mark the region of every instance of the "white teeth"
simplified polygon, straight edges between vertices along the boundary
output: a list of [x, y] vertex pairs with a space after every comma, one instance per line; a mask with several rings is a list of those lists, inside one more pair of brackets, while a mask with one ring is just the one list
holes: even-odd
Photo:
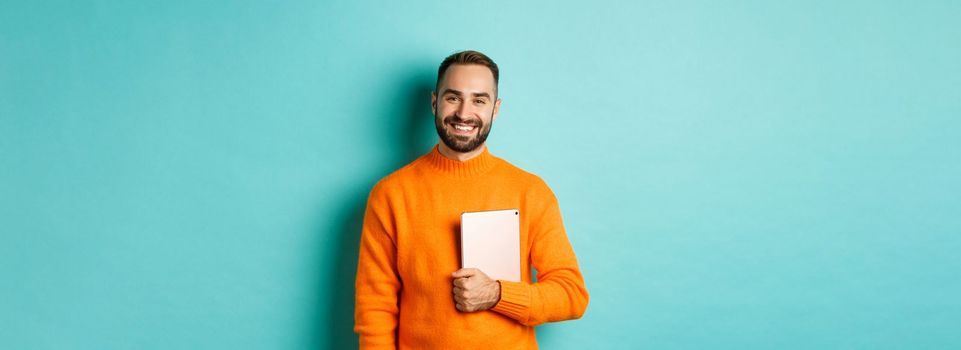
[[473, 130], [474, 127], [472, 126], [466, 126], [458, 125], [454, 125], [457, 130], [465, 131], [469, 131]]

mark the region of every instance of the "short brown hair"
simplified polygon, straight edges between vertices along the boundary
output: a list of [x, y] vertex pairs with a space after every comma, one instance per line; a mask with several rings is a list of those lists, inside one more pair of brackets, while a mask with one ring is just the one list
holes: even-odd
[[480, 52], [471, 50], [465, 50], [450, 55], [443, 60], [439, 67], [435, 89], [439, 89], [439, 83], [450, 66], [456, 64], [475, 64], [487, 67], [492, 72], [495, 83], [495, 91], [497, 87], [499, 79], [499, 72], [498, 67], [494, 61], [484, 54]]

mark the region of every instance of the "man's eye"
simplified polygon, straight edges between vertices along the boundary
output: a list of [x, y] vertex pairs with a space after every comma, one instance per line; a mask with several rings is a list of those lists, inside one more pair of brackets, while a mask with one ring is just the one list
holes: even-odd
[[451, 102], [455, 102], [459, 99], [457, 97], [451, 96], [447, 98], [447, 101]]
[[480, 104], [485, 104], [486, 102], [486, 101], [478, 99], [479, 100], [475, 100], [475, 103]]

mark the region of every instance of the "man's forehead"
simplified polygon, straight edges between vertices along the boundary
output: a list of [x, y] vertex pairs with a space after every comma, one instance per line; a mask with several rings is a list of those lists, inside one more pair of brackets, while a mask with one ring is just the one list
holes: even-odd
[[448, 89], [456, 90], [465, 93], [472, 93], [493, 92], [495, 85], [493, 74], [490, 69], [482, 65], [468, 64], [470, 65], [453, 65], [448, 68], [441, 83], [441, 93]]

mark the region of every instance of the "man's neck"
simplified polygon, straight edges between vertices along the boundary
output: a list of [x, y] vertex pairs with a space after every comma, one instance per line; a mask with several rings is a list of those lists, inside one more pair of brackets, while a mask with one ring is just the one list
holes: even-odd
[[467, 161], [474, 158], [483, 153], [486, 147], [486, 143], [478, 147], [474, 150], [469, 152], [458, 152], [450, 148], [443, 142], [439, 142], [438, 151], [444, 156], [449, 159], [455, 160], [463, 162]]

